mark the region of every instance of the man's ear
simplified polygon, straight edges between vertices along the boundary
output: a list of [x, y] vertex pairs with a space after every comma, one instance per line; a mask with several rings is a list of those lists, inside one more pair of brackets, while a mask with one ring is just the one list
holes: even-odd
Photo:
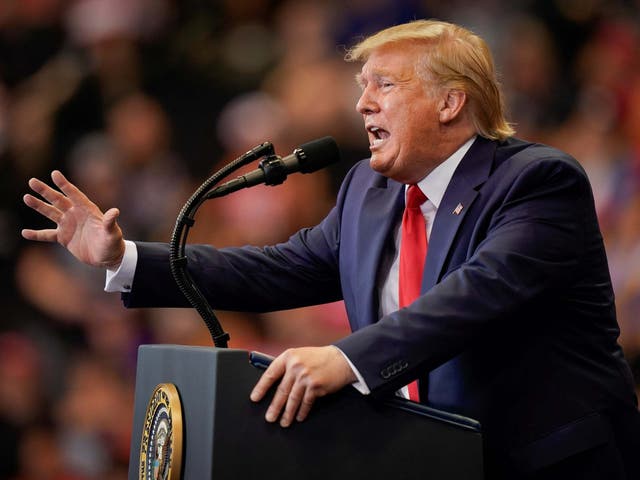
[[446, 95], [443, 100], [439, 112], [439, 119], [442, 124], [448, 123], [459, 117], [463, 107], [466, 103], [466, 94], [464, 91], [456, 89], [451, 89], [446, 92]]

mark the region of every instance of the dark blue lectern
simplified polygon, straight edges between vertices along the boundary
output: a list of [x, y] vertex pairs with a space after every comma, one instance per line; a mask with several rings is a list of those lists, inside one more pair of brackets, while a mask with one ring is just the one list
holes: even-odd
[[140, 346], [138, 362], [129, 480], [137, 480], [139, 476], [140, 443], [148, 402], [158, 384], [168, 383], [176, 386], [182, 408], [182, 480], [230, 479], [325, 480], [368, 478], [392, 478], [442, 480], [479, 480], [483, 478], [482, 441], [478, 423], [473, 420], [439, 411], [398, 398], [384, 402], [365, 397], [349, 387], [316, 402], [308, 419], [285, 429], [265, 421], [264, 416], [270, 397], [255, 405], [248, 396], [263, 370], [251, 363], [248, 352], [243, 350], [159, 345]]

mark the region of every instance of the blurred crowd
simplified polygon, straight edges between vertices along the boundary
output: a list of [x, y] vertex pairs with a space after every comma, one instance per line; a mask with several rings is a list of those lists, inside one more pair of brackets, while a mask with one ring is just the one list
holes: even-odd
[[[104, 272], [80, 265], [61, 246], [21, 241], [20, 228], [47, 228], [48, 222], [21, 205], [29, 177], [47, 178], [51, 169], [60, 169], [104, 210], [117, 205], [126, 239], [168, 241], [179, 209], [206, 177], [248, 149], [268, 139], [283, 156], [299, 144], [324, 135], [335, 136], [344, 159], [338, 166], [310, 175], [293, 175], [280, 187], [258, 187], [205, 203], [188, 241], [215, 245], [266, 244], [283, 240], [300, 227], [316, 224], [332, 205], [341, 177], [355, 161], [367, 156], [367, 138], [354, 106], [360, 92], [353, 78], [359, 66], [343, 62], [346, 47], [380, 28], [417, 18], [433, 17], [462, 24], [483, 36], [492, 47], [518, 137], [553, 145], [570, 153], [583, 164], [592, 181], [616, 294], [622, 345], [640, 383], [640, 5], [637, 0], [504, 0], [1, 0], [0, 5], [0, 357], [0, 480], [118, 480], [127, 478], [137, 347], [143, 343], [211, 345], [209, 333], [192, 309], [124, 310], [117, 295], [104, 293]], [[233, 347], [275, 353], [294, 345], [325, 344], [349, 332], [343, 304], [334, 304], [262, 315], [218, 312]]]

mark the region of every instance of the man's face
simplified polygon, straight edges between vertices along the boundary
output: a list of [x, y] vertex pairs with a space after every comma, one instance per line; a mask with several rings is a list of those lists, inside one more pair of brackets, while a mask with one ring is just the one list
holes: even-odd
[[369, 139], [371, 155], [370, 165], [376, 171], [388, 177], [403, 183], [414, 183], [420, 180], [444, 160], [439, 150], [441, 131], [440, 132], [438, 89], [429, 85], [418, 75], [416, 67], [425, 46], [409, 42], [385, 45], [372, 51], [357, 78], [363, 90], [356, 107], [357, 111], [362, 114]]

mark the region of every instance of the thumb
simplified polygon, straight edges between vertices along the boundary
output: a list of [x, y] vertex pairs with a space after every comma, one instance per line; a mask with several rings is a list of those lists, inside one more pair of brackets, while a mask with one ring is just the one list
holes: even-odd
[[113, 231], [117, 226], [116, 222], [118, 217], [120, 213], [119, 209], [115, 208], [111, 208], [104, 214], [103, 219], [103, 225], [107, 231]]

